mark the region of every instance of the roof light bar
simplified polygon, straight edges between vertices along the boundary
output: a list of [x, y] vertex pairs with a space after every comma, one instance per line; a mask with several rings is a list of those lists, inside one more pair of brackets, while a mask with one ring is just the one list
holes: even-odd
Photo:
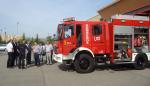
[[75, 17], [70, 17], [62, 20], [65, 22], [68, 21], [75, 21]]

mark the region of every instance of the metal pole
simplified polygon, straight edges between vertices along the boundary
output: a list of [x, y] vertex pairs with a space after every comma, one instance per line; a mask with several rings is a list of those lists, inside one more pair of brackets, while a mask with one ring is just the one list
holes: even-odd
[[19, 22], [17, 22], [17, 34], [18, 36], [18, 32]]
[[0, 29], [1, 33], [2, 36], [2, 29]]
[[7, 36], [6, 31], [6, 27], [4, 27], [4, 31], [5, 41], [6, 43], [7, 41], [6, 34]]
[[[1, 33], [2, 36], [3, 33], [3, 29], [0, 29]], [[0, 28], [1, 28], [1, 27], [0, 26]]]

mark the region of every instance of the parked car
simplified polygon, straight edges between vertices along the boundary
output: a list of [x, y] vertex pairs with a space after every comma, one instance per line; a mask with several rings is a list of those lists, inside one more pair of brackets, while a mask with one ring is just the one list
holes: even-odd
[[6, 51], [6, 44], [0, 44], [0, 51]]

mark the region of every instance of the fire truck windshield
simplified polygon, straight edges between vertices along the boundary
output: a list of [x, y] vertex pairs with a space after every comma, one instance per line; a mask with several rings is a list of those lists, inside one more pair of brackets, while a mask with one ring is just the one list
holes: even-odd
[[[57, 40], [62, 40], [64, 38], [68, 38], [74, 35], [74, 25], [72, 24], [67, 24], [63, 25], [65, 24], [61, 24], [58, 26], [57, 35]], [[63, 34], [63, 32], [64, 32], [64, 33]]]
[[70, 36], [74, 35], [74, 26], [71, 24], [67, 24], [69, 25], [65, 25], [64, 30], [64, 37], [67, 38], [72, 37]]

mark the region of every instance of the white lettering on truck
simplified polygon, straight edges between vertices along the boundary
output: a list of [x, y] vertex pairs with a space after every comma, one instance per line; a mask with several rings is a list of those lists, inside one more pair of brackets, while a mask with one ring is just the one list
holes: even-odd
[[89, 31], [88, 24], [86, 24], [86, 44], [89, 44]]

